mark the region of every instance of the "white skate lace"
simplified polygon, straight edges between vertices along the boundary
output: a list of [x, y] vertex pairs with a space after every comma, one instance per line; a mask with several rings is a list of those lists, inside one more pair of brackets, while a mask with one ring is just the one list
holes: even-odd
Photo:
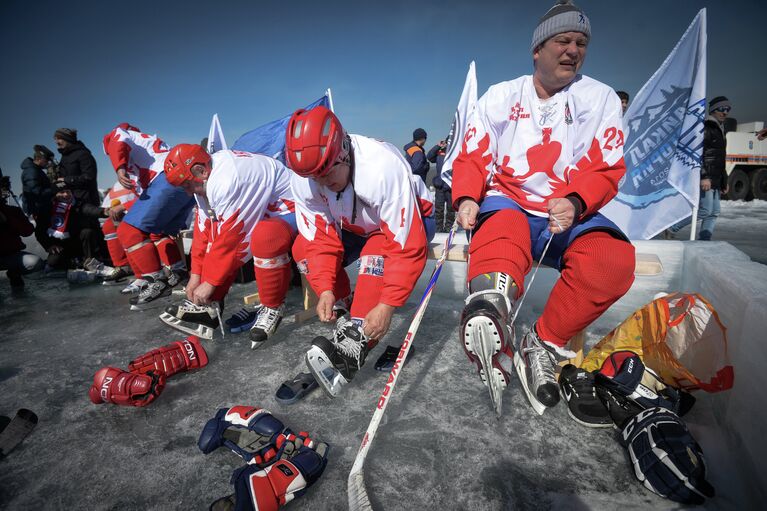
[[358, 370], [360, 367], [361, 353], [363, 345], [367, 342], [361, 331], [361, 339], [357, 340], [351, 337], [346, 335], [346, 328], [353, 327], [351, 322], [347, 322], [348, 326], [340, 329], [337, 335], [338, 340], [335, 343], [336, 349], [338, 349], [344, 356], [352, 358], [357, 362]]
[[195, 304], [187, 299], [186, 298], [179, 308], [179, 312], [207, 312], [208, 308], [207, 306], [199, 306]]
[[280, 309], [273, 309], [262, 305], [257, 314], [257, 318], [254, 324], [253, 328], [259, 328], [265, 332], [269, 332], [273, 329], [274, 325], [280, 316]]

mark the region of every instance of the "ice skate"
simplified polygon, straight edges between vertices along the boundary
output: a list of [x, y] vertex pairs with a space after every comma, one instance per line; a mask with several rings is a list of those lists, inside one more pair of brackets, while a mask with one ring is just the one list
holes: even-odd
[[510, 381], [512, 368], [512, 358], [513, 330], [508, 324], [511, 308], [510, 300], [503, 293], [493, 290], [475, 292], [467, 298], [461, 321], [461, 342], [470, 361], [476, 364], [481, 379], [488, 388], [493, 407], [499, 417], [502, 411], [502, 393]]
[[184, 287], [189, 279], [189, 273], [186, 269], [182, 268], [166, 268], [165, 271], [167, 277], [167, 281], [168, 285], [172, 288], [179, 286]]
[[111, 268], [111, 269], [102, 273], [102, 285], [109, 286], [118, 285], [122, 285], [127, 282], [127, 278], [133, 274], [129, 267], [125, 266]]
[[539, 337], [534, 326], [521, 340], [514, 355], [514, 365], [529, 401], [534, 409], [539, 415], [543, 414], [546, 408], [555, 406], [559, 401], [559, 390], [555, 373], [558, 362], [576, 357], [574, 353], [543, 340]]
[[326, 393], [332, 397], [336, 397], [344, 386], [352, 380], [356, 373], [364, 364], [366, 356], [369, 351], [368, 339], [364, 334], [361, 326], [351, 320], [341, 319], [337, 323], [333, 342], [324, 337], [316, 337], [312, 342], [312, 346], [307, 352], [305, 358], [307, 366]]
[[147, 285], [147, 281], [141, 278], [139, 278], [134, 280], [124, 288], [120, 292], [125, 295], [131, 295], [138, 294]]
[[250, 330], [249, 335], [251, 342], [251, 349], [257, 349], [263, 345], [274, 333], [278, 327], [284, 314], [285, 308], [285, 303], [276, 308], [271, 308], [264, 305], [259, 306], [256, 311], [256, 319]]
[[219, 319], [220, 310], [218, 303], [213, 303], [209, 305], [197, 305], [187, 299], [180, 306], [170, 306], [159, 316], [162, 321], [168, 325], [182, 332], [194, 335], [207, 340], [212, 340], [215, 329], [220, 326]]
[[131, 310], [143, 310], [158, 305], [157, 301], [170, 295], [171, 293], [171, 288], [164, 279], [145, 276], [146, 285], [137, 296], [130, 298]]

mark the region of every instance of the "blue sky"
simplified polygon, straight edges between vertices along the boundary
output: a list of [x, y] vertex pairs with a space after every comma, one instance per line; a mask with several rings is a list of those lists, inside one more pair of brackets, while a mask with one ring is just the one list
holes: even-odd
[[[197, 142], [207, 134], [212, 113], [218, 113], [229, 144], [246, 131], [287, 114], [319, 97], [327, 87], [332, 88], [336, 111], [347, 130], [404, 145], [416, 126], [428, 130], [430, 146], [447, 133], [470, 60], [476, 60], [480, 95], [492, 84], [532, 72], [530, 40], [537, 21], [554, 0], [375, 2], [258, 1], [238, 2], [153, 1], [107, 2], [83, 1], [63, 2], [3, 0], [0, 4], [0, 88], [0, 168], [12, 178], [15, 193], [21, 192], [19, 164], [37, 142], [53, 148], [52, 133], [58, 127], [74, 127], [98, 160], [100, 187], [112, 186], [115, 175], [99, 145], [103, 135], [120, 122], [129, 122], [169, 143]], [[576, 2], [590, 17], [593, 35], [582, 72], [633, 96], [663, 61], [700, 8], [708, 7], [708, 97], [726, 94], [734, 105], [732, 115], [742, 121], [767, 120], [767, 81], [762, 34], [767, 26], [767, 3], [763, 0], [696, 1], [650, 0], [643, 1], [583, 0]]]

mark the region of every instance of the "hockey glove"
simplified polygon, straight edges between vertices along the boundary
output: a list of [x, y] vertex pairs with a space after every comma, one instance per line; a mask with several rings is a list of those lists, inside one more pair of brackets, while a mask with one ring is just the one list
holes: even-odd
[[168, 378], [178, 373], [201, 368], [206, 366], [208, 362], [208, 357], [198, 337], [190, 336], [183, 340], [174, 342], [166, 346], [154, 349], [130, 362], [128, 368], [130, 372], [144, 374], [150, 371], [161, 372]]
[[685, 425], [675, 413], [660, 407], [645, 409], [628, 421], [621, 435], [621, 443], [627, 448], [636, 477], [650, 490], [659, 495], [680, 503], [698, 505], [703, 504], [706, 497], [712, 498], [715, 494], [715, 490], [706, 479], [706, 468], [701, 448], [692, 436]]
[[597, 395], [603, 403], [617, 427], [622, 429], [628, 420], [643, 410], [654, 407], [662, 407], [678, 413], [680, 397], [678, 391], [672, 387], [667, 387], [656, 373], [644, 365], [640, 357], [632, 351], [619, 351], [611, 354], [604, 362], [601, 368], [595, 375], [595, 388]]
[[295, 434], [267, 410], [248, 406], [236, 406], [231, 408], [223, 408], [218, 411], [215, 417], [209, 420], [205, 425], [198, 441], [198, 446], [203, 453], [208, 454], [221, 446], [228, 448], [241, 457], [248, 463], [265, 466], [284, 456], [289, 456], [292, 452], [305, 446], [311, 448], [314, 444], [306, 432]]
[[318, 480], [326, 467], [328, 444], [318, 443], [316, 449], [305, 446], [299, 447], [293, 456], [279, 460], [265, 468], [261, 468], [255, 465], [248, 465], [233, 472], [231, 482], [234, 486], [235, 494], [216, 501], [209, 507], [213, 511], [233, 510], [238, 511], [275, 511], [306, 492], [308, 488]]
[[149, 404], [159, 396], [165, 385], [165, 374], [149, 371], [145, 374], [136, 374], [112, 367], [106, 367], [101, 369], [95, 374], [93, 384], [89, 391], [89, 397], [94, 404], [111, 403], [119, 405], [143, 407]]

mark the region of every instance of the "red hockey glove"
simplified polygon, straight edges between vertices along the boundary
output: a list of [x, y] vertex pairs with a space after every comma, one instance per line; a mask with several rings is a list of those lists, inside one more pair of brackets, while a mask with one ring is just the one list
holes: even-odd
[[142, 407], [151, 403], [163, 391], [165, 384], [165, 375], [160, 372], [149, 371], [145, 374], [137, 374], [124, 371], [118, 368], [110, 367], [101, 368], [95, 375], [93, 384], [89, 391], [89, 397], [94, 404], [109, 403], [126, 406], [135, 406]]
[[183, 340], [174, 342], [166, 346], [154, 349], [134, 359], [128, 366], [129, 371], [133, 373], [145, 374], [150, 371], [161, 372], [168, 378], [178, 373], [201, 368], [207, 365], [208, 357], [198, 337], [190, 336]]

